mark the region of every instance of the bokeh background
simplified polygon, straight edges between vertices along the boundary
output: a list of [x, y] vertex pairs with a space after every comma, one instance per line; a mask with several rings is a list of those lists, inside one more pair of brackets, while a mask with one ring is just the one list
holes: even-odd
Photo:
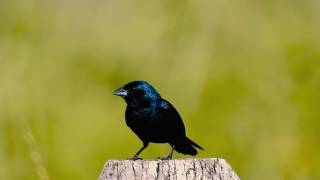
[[[126, 127], [124, 119], [125, 104], [120, 98], [112, 95], [113, 90], [130, 81], [140, 79], [147, 80], [157, 88], [163, 96], [174, 104], [184, 119], [188, 136], [205, 148], [197, 157], [223, 157], [229, 162], [242, 179], [254, 180], [311, 179], [320, 179], [320, 90], [320, 0], [271, 0], [267, 1], [243, 0], [199, 0], [195, 1], [169, 0], [156, 1], [152, 0], [0, 0], [0, 179], [96, 179], [107, 159], [125, 159], [132, 156], [141, 146], [139, 139]], [[168, 145], [152, 145], [142, 153], [142, 158], [151, 159], [166, 155], [170, 149]], [[176, 159], [187, 157], [175, 154]]]

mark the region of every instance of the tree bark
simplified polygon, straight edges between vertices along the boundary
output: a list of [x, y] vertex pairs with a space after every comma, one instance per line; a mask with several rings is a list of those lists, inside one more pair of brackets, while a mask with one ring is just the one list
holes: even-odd
[[208, 180], [206, 179], [215, 180], [240, 180], [236, 173], [232, 170], [231, 166], [223, 159], [215, 158], [210, 158], [208, 159], [186, 159], [164, 160], [138, 160], [134, 161], [130, 160], [111, 160], [106, 163], [103, 170], [99, 176], [99, 180], [163, 180], [161, 179], [170, 180]]

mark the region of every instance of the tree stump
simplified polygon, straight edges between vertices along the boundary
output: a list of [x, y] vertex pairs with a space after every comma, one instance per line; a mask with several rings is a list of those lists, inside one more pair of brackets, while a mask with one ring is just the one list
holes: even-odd
[[223, 159], [215, 158], [210, 158], [208, 159], [186, 159], [164, 160], [138, 160], [134, 161], [130, 160], [111, 160], [106, 163], [103, 170], [99, 176], [99, 180], [160, 180], [164, 179], [169, 180], [208, 180], [206, 179], [215, 180], [240, 180], [236, 173], [232, 170], [231, 166]]

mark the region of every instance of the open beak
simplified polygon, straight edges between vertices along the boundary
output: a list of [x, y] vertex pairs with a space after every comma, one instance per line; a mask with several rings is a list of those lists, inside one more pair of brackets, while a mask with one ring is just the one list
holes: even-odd
[[125, 97], [128, 95], [128, 91], [127, 91], [122, 88], [117, 89], [114, 93], [114, 95], [118, 96]]

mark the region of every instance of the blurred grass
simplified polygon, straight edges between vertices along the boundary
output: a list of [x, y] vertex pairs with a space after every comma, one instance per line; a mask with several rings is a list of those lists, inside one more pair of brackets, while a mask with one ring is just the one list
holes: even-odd
[[[114, 89], [131, 80], [144, 79], [154, 84], [159, 91], [176, 106], [184, 119], [189, 136], [204, 147], [206, 151], [200, 152], [199, 157], [224, 157], [243, 179], [320, 179], [319, 109], [320, 95], [320, 2], [313, 0], [255, 1], [251, 0], [241, 1], [204, 0], [194, 1], [137, 1], [121, 0], [97, 1], [3, 0], [0, 4], [0, 179], [96, 179], [106, 159], [124, 159], [132, 155], [141, 145], [133, 133], [125, 126], [123, 113], [125, 108], [124, 102], [111, 95]], [[169, 148], [165, 145], [152, 145], [143, 153], [143, 157], [152, 159], [166, 154]], [[176, 155], [180, 159], [186, 156]]]

